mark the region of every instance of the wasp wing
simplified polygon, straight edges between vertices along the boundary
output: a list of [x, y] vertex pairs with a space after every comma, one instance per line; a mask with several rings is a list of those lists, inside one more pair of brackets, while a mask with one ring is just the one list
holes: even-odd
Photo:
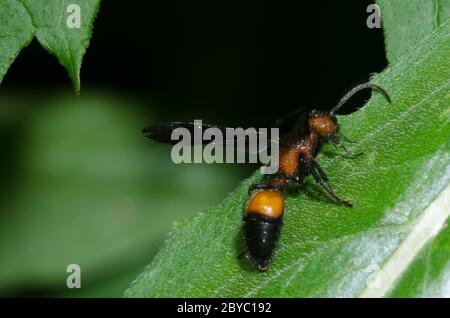
[[[222, 140], [211, 140], [203, 139], [203, 137], [198, 141], [191, 137], [191, 146], [196, 145], [203, 145], [210, 144], [227, 148], [231, 147], [240, 152], [254, 153], [258, 153], [269, 148], [271, 142], [279, 143], [279, 140], [269, 138], [268, 134], [260, 131], [255, 130], [252, 132], [240, 135], [231, 134], [230, 131], [235, 129], [224, 127], [205, 124], [201, 124], [178, 122], [167, 122], [165, 123], [158, 123], [143, 129], [143, 133], [146, 137], [159, 142], [174, 145], [181, 141], [178, 139], [172, 139], [172, 133], [178, 128], [186, 128], [193, 137], [196, 129], [201, 129], [203, 135], [203, 131], [209, 128], [213, 128], [217, 129], [221, 132], [223, 137]], [[250, 147], [251, 138], [249, 134], [254, 133], [256, 138], [265, 138], [267, 141], [267, 146], [263, 147], [259, 150], [258, 143], [256, 147]], [[237, 146], [243, 146], [243, 148]]]
[[[143, 133], [146, 137], [161, 143], [165, 143], [173, 145], [178, 143], [180, 141], [177, 139], [172, 139], [172, 134], [176, 129], [181, 128], [187, 129], [193, 137], [195, 129], [217, 128], [225, 135], [226, 128], [224, 127], [208, 125], [207, 124], [197, 125], [193, 123], [175, 122], [166, 122], [164, 123], [158, 123], [147, 127], [143, 129]], [[200, 144], [207, 144], [210, 142], [206, 140], [201, 140]], [[194, 146], [194, 141], [192, 137], [192, 143]]]
[[[304, 109], [297, 109], [279, 119], [275, 123], [277, 127], [279, 127], [282, 132], [287, 132], [281, 137], [281, 144], [287, 147], [297, 142], [306, 138], [309, 133], [308, 123], [308, 119], [310, 110]], [[286, 131], [286, 126], [294, 127]]]

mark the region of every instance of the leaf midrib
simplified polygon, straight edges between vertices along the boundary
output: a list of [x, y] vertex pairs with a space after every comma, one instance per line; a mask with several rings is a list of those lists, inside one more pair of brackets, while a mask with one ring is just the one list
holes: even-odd
[[[445, 223], [450, 216], [450, 209], [448, 209], [450, 202], [450, 185], [448, 185], [430, 205], [418, 219], [410, 230], [408, 235], [396, 249], [385, 263], [383, 267], [376, 273], [377, 277], [377, 281], [381, 281], [385, 284], [376, 288], [367, 285], [360, 295], [360, 297], [384, 297], [392, 288], [404, 272], [415, 259], [427, 244], [442, 231]], [[420, 229], [425, 237], [419, 237], [415, 231], [416, 229]], [[426, 225], [432, 224], [434, 228], [427, 232]], [[438, 205], [444, 205], [443, 208]], [[438, 230], [433, 230], [438, 227]]]

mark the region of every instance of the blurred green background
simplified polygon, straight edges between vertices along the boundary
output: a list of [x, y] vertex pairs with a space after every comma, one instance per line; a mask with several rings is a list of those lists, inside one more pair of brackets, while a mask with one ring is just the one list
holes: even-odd
[[[75, 96], [65, 70], [35, 41], [22, 51], [11, 67], [0, 88], [0, 296], [120, 297], [131, 282], [151, 261], [173, 224], [217, 204], [244, 179], [256, 169], [258, 165], [209, 165], [205, 164], [175, 165], [170, 161], [170, 147], [149, 141], [140, 134], [143, 127], [158, 121], [189, 121], [200, 119], [208, 123], [233, 127], [268, 127], [278, 117], [299, 107], [329, 108], [346, 90], [386, 66], [382, 30], [366, 28], [367, 5], [374, 1], [328, 1], [288, 3], [273, 1], [170, 1], [141, 2], [138, 7], [118, 1], [103, 1], [95, 24], [93, 37], [83, 62], [81, 96]], [[81, 289], [66, 288], [66, 266], [77, 263], [81, 268]], [[368, 93], [353, 100], [342, 112], [350, 112], [368, 97]]]
[[[86, 93], [79, 97], [69, 94], [58, 94], [34, 99], [29, 96], [0, 95], [1, 110], [0, 117], [1, 128], [2, 164], [0, 169], [1, 187], [0, 243], [0, 287], [3, 295], [44, 296], [60, 295], [69, 296], [120, 296], [128, 285], [151, 259], [161, 244], [173, 221], [187, 217], [220, 202], [225, 193], [232, 190], [242, 177], [237, 170], [223, 165], [174, 165], [170, 159], [170, 147], [151, 143], [140, 134], [141, 128], [155, 119], [149, 111], [143, 111], [137, 100], [97, 93]], [[69, 291], [65, 286], [66, 266], [73, 263], [80, 265], [82, 272], [82, 289]]]

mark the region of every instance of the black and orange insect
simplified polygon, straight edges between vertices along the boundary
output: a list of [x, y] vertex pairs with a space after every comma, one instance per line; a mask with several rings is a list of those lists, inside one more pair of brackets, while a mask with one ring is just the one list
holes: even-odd
[[[317, 162], [316, 159], [323, 145], [328, 143], [341, 148], [352, 158], [361, 155], [352, 152], [341, 142], [341, 138], [346, 139], [340, 132], [335, 112], [347, 102], [354, 94], [363, 89], [374, 88], [380, 91], [390, 103], [390, 97], [383, 88], [375, 84], [365, 83], [355, 87], [346, 94], [330, 112], [326, 112], [314, 110], [308, 112], [294, 111], [278, 121], [277, 127], [291, 116], [298, 115], [298, 120], [293, 130], [288, 134], [279, 139], [279, 167], [278, 172], [272, 175], [265, 175], [260, 183], [254, 184], [249, 188], [249, 199], [246, 205], [243, 219], [244, 233], [247, 250], [244, 254], [249, 256], [256, 264], [260, 271], [265, 271], [268, 267], [281, 229], [284, 211], [284, 200], [286, 188], [291, 185], [302, 185], [307, 176], [312, 175], [317, 184], [327, 193], [332, 200], [347, 207], [352, 207], [352, 203], [339, 197], [332, 188], [325, 173]], [[160, 142], [172, 144], [177, 143], [170, 139], [172, 131], [180, 126], [193, 132], [195, 124], [170, 122], [168, 123], [160, 123], [146, 128], [142, 131], [147, 137]], [[207, 128], [212, 127], [218, 128], [225, 132], [226, 128], [215, 126], [203, 125]], [[210, 141], [201, 141], [206, 145]]]

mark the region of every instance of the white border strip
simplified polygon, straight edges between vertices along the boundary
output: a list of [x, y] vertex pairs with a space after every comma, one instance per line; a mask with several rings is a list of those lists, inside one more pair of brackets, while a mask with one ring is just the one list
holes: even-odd
[[450, 186], [449, 184], [431, 204], [420, 218], [414, 225], [410, 233], [401, 244], [382, 268], [378, 272], [374, 273], [365, 290], [361, 293], [360, 297], [367, 298], [373, 298], [384, 297], [394, 285], [398, 279], [405, 271], [418, 254], [424, 245], [430, 241], [433, 237], [437, 235], [444, 226], [446, 221], [450, 215]]

